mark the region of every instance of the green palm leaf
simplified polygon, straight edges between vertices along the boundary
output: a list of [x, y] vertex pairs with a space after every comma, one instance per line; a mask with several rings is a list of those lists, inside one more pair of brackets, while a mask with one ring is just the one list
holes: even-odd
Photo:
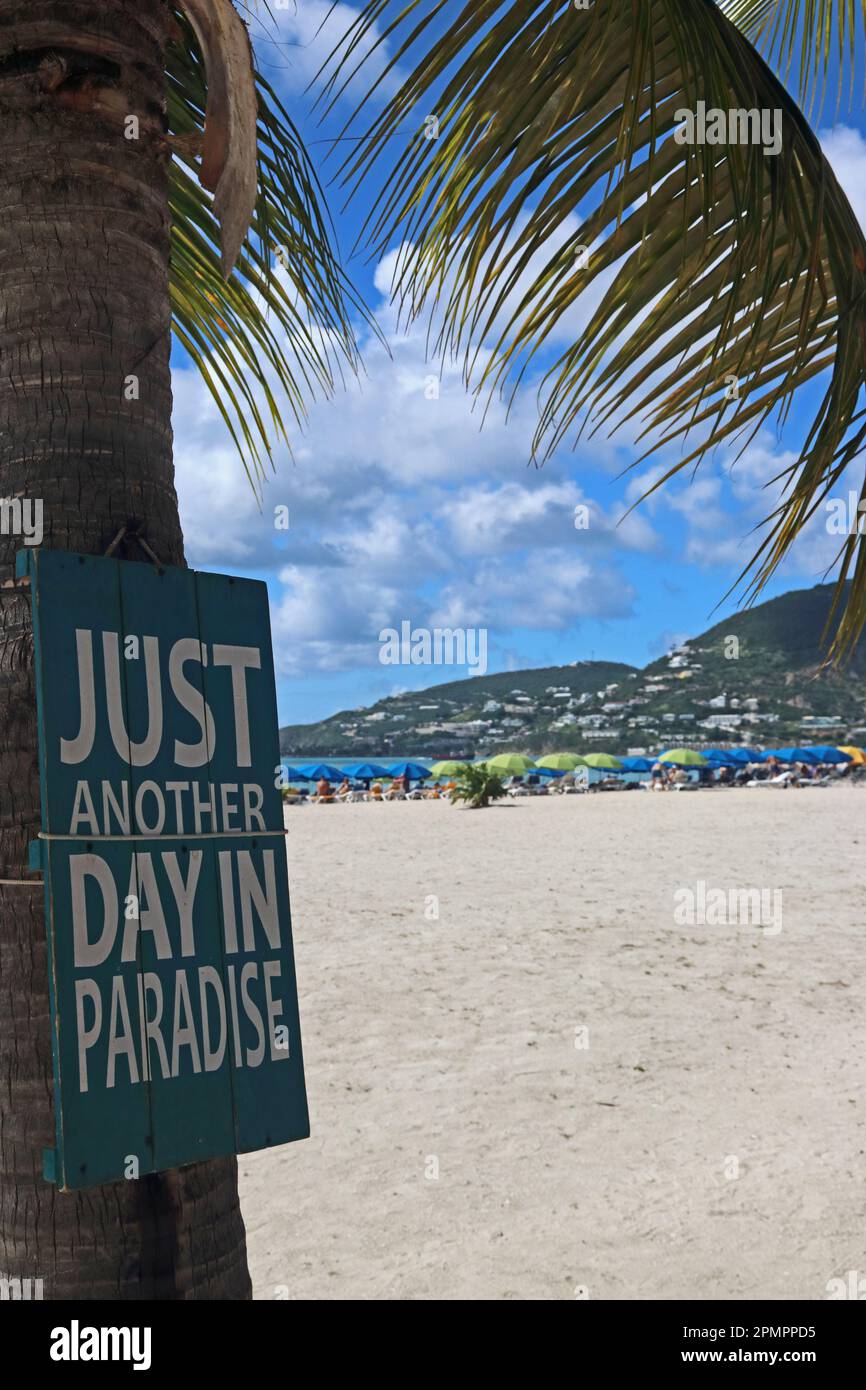
[[793, 65], [797, 69], [800, 98], [811, 112], [817, 102], [819, 109], [824, 100], [827, 71], [832, 58], [838, 65], [839, 105], [847, 74], [850, 95], [853, 93], [857, 47], [866, 35], [866, 10], [861, 0], [788, 0], [720, 0], [720, 8], [760, 50], [770, 62], [783, 67], [786, 83]]
[[170, 167], [170, 205], [172, 220], [171, 287], [174, 333], [201, 373], [226, 423], [254, 487], [264, 479], [277, 443], [289, 444], [288, 425], [304, 426], [308, 401], [332, 392], [337, 380], [359, 369], [359, 354], [351, 314], [370, 322], [369, 313], [345, 276], [332, 246], [333, 230], [326, 213], [321, 188], [294, 124], [267, 80], [255, 72], [258, 99], [258, 194], [250, 231], [231, 274], [225, 279], [221, 263], [220, 230], [211, 195], [199, 184], [199, 153], [204, 125], [207, 88], [205, 69], [194, 31], [179, 10], [174, 11], [180, 35], [168, 50], [168, 123], [175, 156]]
[[[371, 249], [380, 254], [399, 237], [406, 247], [393, 286], [407, 316], [435, 309], [438, 350], [459, 354], [476, 392], [513, 394], [567, 312], [600, 279], [604, 296], [585, 329], [545, 374], [533, 454], [539, 461], [583, 431], [640, 417], [649, 452], [678, 444], [681, 454], [665, 476], [692, 466], [723, 440], [744, 447], [763, 423], [783, 418], [798, 387], [817, 377], [824, 391], [797, 464], [780, 479], [784, 494], [751, 567], [753, 596], [781, 562], [801, 528], [858, 453], [866, 433], [858, 403], [866, 358], [866, 244], [861, 229], [806, 119], [750, 42], [711, 0], [597, 0], [585, 11], [564, 0], [438, 0], [432, 4], [411, 0], [388, 26], [386, 0], [369, 0], [327, 72], [326, 98], [336, 100], [374, 23], [394, 51], [389, 67], [410, 65], [409, 75], [341, 168], [350, 188], [368, 178], [386, 147], [400, 148], [365, 229]], [[679, 144], [673, 134], [700, 100], [708, 108], [781, 111], [782, 152], [768, 156], [758, 144]], [[856, 639], [866, 619], [866, 557], [855, 534], [842, 545], [840, 584], [852, 577], [851, 596], [837, 634], [837, 650]], [[438, 116], [439, 138], [424, 139], [424, 116]], [[574, 230], [577, 207], [588, 209]]]

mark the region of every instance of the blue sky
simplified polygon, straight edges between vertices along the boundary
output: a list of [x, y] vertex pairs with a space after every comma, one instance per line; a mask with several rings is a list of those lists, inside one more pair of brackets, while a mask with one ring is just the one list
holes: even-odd
[[[434, 398], [430, 385], [441, 365], [427, 356], [425, 325], [402, 330], [387, 296], [396, 245], [381, 263], [349, 258], [364, 200], [343, 211], [341, 190], [331, 186], [328, 198], [351, 276], [375, 311], [390, 351], [362, 333], [366, 375], [332, 400], [312, 405], [307, 431], [293, 437], [294, 460], [282, 454], [258, 504], [219, 417], [195, 371], [176, 354], [174, 423], [177, 482], [189, 562], [194, 566], [265, 578], [270, 590], [281, 723], [304, 722], [371, 702], [398, 689], [419, 688], [469, 673], [455, 668], [392, 667], [379, 663], [379, 631], [408, 619], [415, 626], [486, 627], [491, 671], [598, 658], [644, 664], [675, 639], [701, 630], [735, 607], [730, 599], [714, 612], [755, 546], [753, 531], [770, 508], [769, 480], [794, 456], [815, 404], [815, 391], [798, 399], [780, 436], [768, 430], [735, 462], [726, 450], [704, 459], [693, 480], [677, 481], [625, 516], [651, 477], [652, 465], [628, 470], [638, 454], [627, 433], [584, 441], [573, 452], [564, 449], [540, 469], [526, 465], [537, 410], [531, 389], [520, 395], [507, 423], [503, 409], [494, 404], [483, 428], [456, 366], [445, 365]], [[306, 87], [354, 10], [340, 3], [320, 33], [330, 0], [302, 0], [278, 10], [272, 0], [273, 17], [250, 26], [260, 62], [298, 123], [326, 177], [335, 166], [325, 158], [331, 126], [318, 126]], [[866, 223], [866, 130], [860, 105], [819, 130], [826, 152], [861, 221]], [[766, 595], [821, 582], [838, 545], [817, 517]], [[571, 342], [593, 306], [578, 303], [558, 326], [557, 347]], [[289, 507], [289, 532], [274, 528], [277, 507]], [[344, 119], [360, 89], [356, 82], [334, 119]], [[589, 508], [590, 526], [575, 529], [575, 506]]]

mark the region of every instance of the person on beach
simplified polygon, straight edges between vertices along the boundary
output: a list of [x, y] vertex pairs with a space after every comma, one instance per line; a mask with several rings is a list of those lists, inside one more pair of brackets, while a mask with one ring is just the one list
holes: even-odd
[[330, 783], [327, 778], [323, 777], [317, 784], [317, 793], [314, 799], [318, 802], [333, 802], [334, 798], [333, 790]]

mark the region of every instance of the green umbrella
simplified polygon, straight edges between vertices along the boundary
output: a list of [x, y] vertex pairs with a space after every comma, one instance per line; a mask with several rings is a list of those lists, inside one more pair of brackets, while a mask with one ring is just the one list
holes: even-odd
[[623, 763], [616, 757], [608, 753], [600, 752], [593, 752], [586, 755], [584, 760], [587, 765], [597, 769], [618, 770], [623, 770]]
[[455, 776], [465, 764], [466, 759], [463, 762], [451, 760], [445, 760], [434, 763], [430, 769], [431, 775], [437, 778]]
[[666, 751], [660, 755], [659, 761], [685, 767], [708, 767], [708, 761], [703, 755], [693, 750], [682, 748], [675, 748]]
[[545, 755], [537, 760], [536, 765], [540, 768], [547, 768], [557, 771], [573, 771], [577, 766], [587, 766], [587, 759], [571, 752], [558, 752]]
[[502, 753], [488, 760], [485, 765], [491, 772], [513, 775], [521, 775], [535, 765], [532, 759], [524, 755]]

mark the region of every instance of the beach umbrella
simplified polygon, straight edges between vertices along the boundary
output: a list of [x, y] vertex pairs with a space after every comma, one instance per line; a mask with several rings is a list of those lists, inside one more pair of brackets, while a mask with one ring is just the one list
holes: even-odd
[[418, 763], [408, 761], [393, 764], [388, 770], [388, 775], [395, 777], [407, 777], [411, 780], [425, 780], [431, 776], [431, 770]]
[[342, 769], [326, 763], [320, 763], [311, 768], [296, 769], [298, 777], [305, 780], [316, 781], [323, 779], [330, 781], [341, 781], [343, 777]]
[[704, 750], [705, 755], [713, 760], [715, 754], [720, 753], [729, 766], [745, 767], [752, 763], [764, 762], [765, 754], [759, 750], [741, 746], [722, 750]]
[[653, 760], [643, 757], [635, 756], [623, 758], [621, 761], [624, 769], [631, 772], [642, 772], [651, 771], [654, 764]]
[[793, 763], [799, 762], [816, 765], [820, 761], [813, 752], [806, 748], [796, 747], [790, 747], [766, 751], [766, 758], [773, 756], [781, 762]]
[[589, 766], [597, 769], [612, 770], [617, 771], [624, 770], [622, 761], [618, 758], [608, 753], [600, 752], [593, 752], [585, 755], [585, 763]]
[[734, 767], [739, 766], [746, 761], [734, 756], [734, 750], [710, 749], [704, 749], [704, 755], [710, 765], [716, 768], [723, 767]]
[[431, 775], [437, 778], [455, 776], [466, 763], [472, 760], [443, 760], [433, 764], [430, 770]]
[[866, 752], [861, 748], [854, 746], [840, 746], [839, 751], [848, 754], [853, 762], [858, 765], [866, 764]]
[[533, 768], [529, 770], [530, 774], [537, 774], [540, 776], [555, 779], [564, 776], [567, 771], [571, 771], [573, 769], [558, 769], [538, 764]]
[[729, 757], [739, 764], [744, 766], [750, 763], [759, 763], [764, 761], [767, 755], [763, 751], [748, 747], [735, 747], [725, 751]]
[[388, 770], [383, 766], [373, 763], [358, 763], [346, 767], [344, 771], [348, 775], [361, 780], [370, 780], [388, 776]]
[[852, 760], [850, 754], [840, 748], [829, 746], [810, 746], [806, 751], [817, 757], [818, 761], [823, 764], [838, 764], [848, 762]]
[[661, 753], [659, 761], [682, 767], [704, 767], [708, 765], [707, 760], [702, 754], [690, 749], [682, 748], [674, 748]]
[[536, 767], [540, 770], [547, 769], [562, 772], [573, 771], [577, 766], [586, 766], [586, 759], [576, 754], [569, 752], [558, 752], [545, 755], [536, 760]]
[[486, 761], [486, 768], [494, 773], [501, 774], [522, 776], [526, 771], [534, 769], [535, 765], [533, 760], [525, 755], [502, 753]]
[[284, 773], [290, 781], [305, 780], [307, 775], [303, 770], [284, 764], [283, 763], [282, 768]]

